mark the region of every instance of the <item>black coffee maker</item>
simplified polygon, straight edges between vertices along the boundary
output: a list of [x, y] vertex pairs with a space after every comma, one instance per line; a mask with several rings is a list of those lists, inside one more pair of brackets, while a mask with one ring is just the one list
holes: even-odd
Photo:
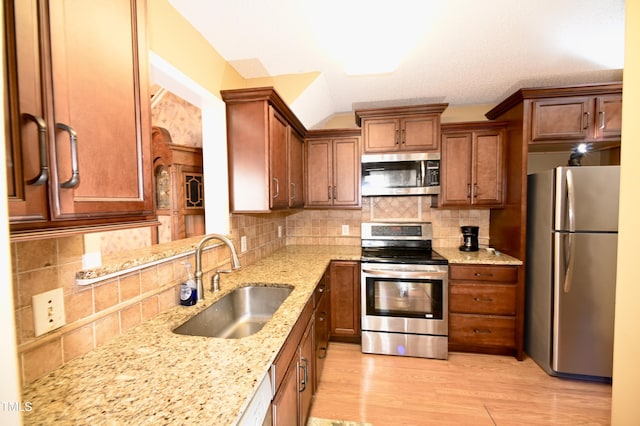
[[463, 244], [459, 248], [460, 251], [471, 252], [479, 250], [478, 241], [479, 226], [461, 226], [461, 230], [463, 237]]

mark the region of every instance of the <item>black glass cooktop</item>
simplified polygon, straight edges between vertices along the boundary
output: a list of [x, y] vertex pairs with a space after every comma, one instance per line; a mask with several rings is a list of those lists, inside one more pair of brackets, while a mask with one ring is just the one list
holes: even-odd
[[367, 262], [388, 263], [411, 264], [425, 264], [444, 265], [448, 264], [448, 260], [435, 251], [429, 248], [414, 248], [392, 247], [363, 247], [361, 260]]

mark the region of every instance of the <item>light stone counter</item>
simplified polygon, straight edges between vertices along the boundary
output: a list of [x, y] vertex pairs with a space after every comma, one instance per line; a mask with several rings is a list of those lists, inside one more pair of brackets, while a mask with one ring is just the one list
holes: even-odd
[[[218, 295], [206, 294], [207, 299], [192, 307], [179, 306], [144, 323], [106, 344], [69, 363], [24, 388], [23, 400], [31, 403], [33, 411], [24, 413], [24, 424], [96, 425], [167, 424], [190, 424], [231, 425], [236, 423], [254, 394], [260, 381], [268, 370], [325, 270], [331, 260], [360, 260], [359, 246], [289, 246], [260, 261], [221, 278], [221, 291]], [[246, 283], [290, 284], [295, 289], [262, 330], [251, 336], [240, 339], [225, 339], [177, 335], [172, 332], [174, 328], [230, 291]]]
[[[69, 363], [24, 388], [23, 400], [31, 403], [33, 411], [24, 413], [24, 424], [90, 425], [173, 424], [200, 424], [231, 425], [237, 422], [254, 394], [259, 382], [268, 370], [325, 270], [331, 260], [360, 260], [360, 246], [287, 246], [261, 261], [221, 278], [221, 292], [215, 295], [207, 292], [205, 301], [193, 307], [178, 307], [157, 316], [104, 345]], [[235, 288], [249, 283], [286, 284], [294, 286], [294, 290], [263, 329], [254, 335], [239, 340], [176, 335], [171, 330]], [[519, 260], [503, 254], [497, 255], [484, 251], [467, 253], [448, 248], [436, 248], [450, 263], [521, 264]], [[99, 275], [114, 271], [100, 271]]]
[[477, 264], [500, 265], [522, 265], [522, 261], [511, 256], [497, 252], [493, 253], [484, 249], [474, 252], [465, 252], [461, 251], [457, 248], [448, 248], [436, 247], [433, 249], [448, 260], [450, 264]]

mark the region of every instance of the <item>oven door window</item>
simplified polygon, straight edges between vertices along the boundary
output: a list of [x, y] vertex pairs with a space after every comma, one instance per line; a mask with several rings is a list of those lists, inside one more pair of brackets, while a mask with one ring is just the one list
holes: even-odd
[[374, 278], [366, 277], [366, 315], [411, 318], [443, 319], [443, 280], [419, 279]]

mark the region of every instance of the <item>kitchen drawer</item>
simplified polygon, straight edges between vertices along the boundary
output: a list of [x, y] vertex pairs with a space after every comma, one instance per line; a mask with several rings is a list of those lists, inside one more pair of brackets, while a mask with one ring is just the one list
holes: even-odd
[[453, 345], [476, 346], [515, 347], [515, 317], [484, 316], [480, 315], [458, 314], [449, 314], [449, 343]]
[[518, 268], [511, 266], [463, 265], [450, 265], [449, 276], [449, 280], [468, 280], [494, 282], [506, 282], [513, 283], [517, 282], [518, 276]]
[[493, 284], [471, 283], [450, 283], [449, 311], [456, 313], [489, 314], [496, 315], [515, 315], [516, 311], [516, 286], [513, 284]]

